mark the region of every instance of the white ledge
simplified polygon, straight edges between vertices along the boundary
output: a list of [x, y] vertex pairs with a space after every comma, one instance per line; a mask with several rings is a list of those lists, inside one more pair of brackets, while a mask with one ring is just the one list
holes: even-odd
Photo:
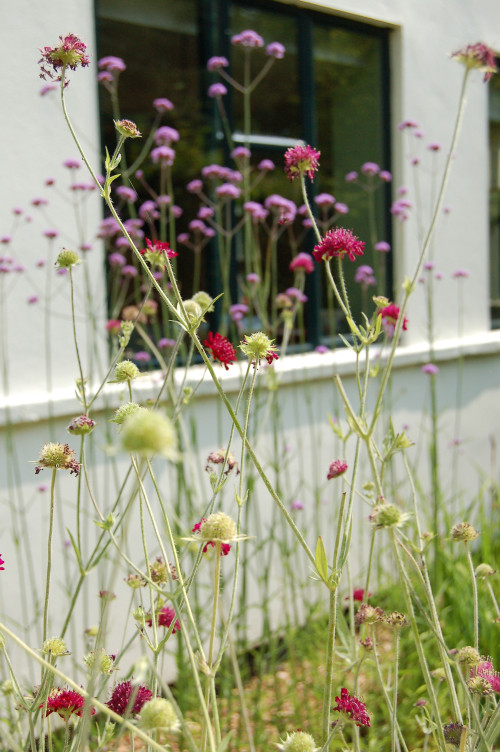
[[[45, 422], [48, 417], [48, 404], [50, 400], [54, 418], [73, 417], [79, 412], [73, 386], [55, 391], [50, 395], [45, 391], [29, 392], [14, 394], [8, 400], [0, 399], [0, 425]], [[330, 380], [335, 373], [347, 377], [354, 374], [355, 364], [355, 354], [347, 348], [338, 348], [321, 354], [316, 352], [290, 355], [276, 362], [274, 366], [281, 384]], [[444, 364], [462, 357], [466, 359], [500, 355], [500, 330], [440, 341], [434, 344], [435, 364]], [[176, 386], [184, 385], [196, 389], [197, 398], [210, 398], [216, 395], [217, 389], [204, 365], [195, 365], [190, 368], [184, 380], [184, 369], [178, 367], [174, 374]], [[398, 346], [394, 361], [394, 370], [419, 366], [429, 362], [429, 346], [425, 341], [413, 344]], [[140, 377], [133, 382], [134, 399], [139, 402], [155, 396], [163, 380], [161, 372], [157, 371]], [[227, 371], [215, 364], [216, 373], [226, 393], [233, 393], [239, 390], [246, 363], [240, 360]], [[114, 408], [129, 397], [123, 385], [107, 384], [96, 402], [92, 413], [98, 412], [105, 407]], [[372, 363], [380, 352], [380, 347], [373, 347]]]

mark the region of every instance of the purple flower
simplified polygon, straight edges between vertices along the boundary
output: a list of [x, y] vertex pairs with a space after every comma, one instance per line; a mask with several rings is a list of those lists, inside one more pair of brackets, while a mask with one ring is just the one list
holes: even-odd
[[173, 164], [175, 157], [175, 151], [170, 147], [166, 145], [162, 145], [157, 147], [150, 152], [150, 156], [154, 164], [160, 163], [169, 166]]
[[230, 306], [229, 311], [230, 318], [234, 321], [239, 321], [242, 317], [248, 313], [249, 307], [245, 304], [241, 303], [237, 303]]
[[238, 46], [239, 45], [246, 47], [253, 48], [258, 48], [264, 46], [264, 41], [262, 37], [256, 32], [252, 30], [244, 30], [240, 34], [234, 35], [231, 39], [231, 44]]
[[207, 71], [213, 71], [218, 70], [229, 66], [229, 62], [226, 57], [218, 56], [212, 56], [207, 62]]
[[134, 266], [130, 265], [124, 265], [121, 272], [122, 276], [132, 278], [137, 276], [138, 272], [138, 271]]
[[439, 372], [439, 367], [432, 363], [428, 363], [421, 367], [422, 374], [423, 373], [431, 375], [435, 375]]
[[470, 274], [468, 270], [462, 268], [458, 268], [452, 275], [454, 279], [463, 278], [468, 278]]
[[248, 201], [243, 205], [244, 211], [250, 214], [254, 223], [265, 220], [269, 213], [260, 203], [253, 201]]
[[157, 345], [160, 349], [164, 349], [168, 347], [174, 347], [175, 345], [175, 340], [173, 339], [166, 338], [162, 338], [158, 341]]
[[41, 96], [45, 96], [50, 92], [55, 90], [58, 88], [57, 84], [53, 83], [49, 83], [45, 85], [40, 89], [40, 94]]
[[203, 234], [206, 228], [206, 226], [204, 222], [200, 219], [194, 219], [196, 220], [192, 220], [189, 224], [189, 229], [194, 232], [199, 232]]
[[59, 233], [59, 231], [55, 229], [47, 229], [43, 231], [43, 235], [48, 238], [51, 239], [58, 237]]
[[405, 120], [398, 125], [398, 129], [401, 131], [407, 129], [411, 129], [418, 128], [418, 123], [414, 121], [410, 120]]
[[198, 211], [197, 217], [202, 220], [212, 217], [214, 214], [214, 209], [210, 207], [206, 206], [202, 206]]
[[376, 251], [384, 253], [390, 252], [391, 248], [390, 244], [388, 242], [384, 241], [380, 241], [376, 243], [374, 247]]
[[227, 94], [227, 88], [224, 84], [220, 82], [216, 82], [209, 87], [207, 92], [209, 97], [214, 98], [224, 96]]
[[336, 203], [334, 208], [336, 213], [344, 215], [348, 213], [349, 212], [349, 208], [346, 204], [339, 202], [337, 203]]
[[304, 504], [299, 500], [295, 500], [291, 502], [290, 507], [293, 510], [300, 510], [304, 509]]
[[31, 204], [36, 207], [42, 206], [46, 206], [49, 203], [47, 199], [41, 197], [37, 197], [31, 201]]
[[358, 178], [358, 174], [356, 171], [352, 171], [348, 173], [347, 173], [345, 177], [345, 181], [349, 183], [356, 181]]
[[180, 136], [178, 131], [171, 127], [167, 126], [163, 126], [158, 128], [154, 135], [155, 143], [158, 145], [170, 145], [170, 143], [179, 141]]
[[76, 159], [68, 159], [63, 162], [63, 166], [69, 169], [78, 169], [82, 166], [81, 165], [80, 161]]
[[246, 281], [251, 284], [257, 284], [261, 281], [260, 276], [256, 273], [250, 273], [246, 275]]
[[224, 183], [217, 187], [215, 191], [218, 196], [231, 199], [238, 199], [241, 194], [241, 189], [235, 186], [231, 183]]
[[126, 65], [122, 58], [114, 56], [108, 56], [101, 58], [98, 62], [98, 66], [101, 70], [113, 72], [122, 72], [126, 70]]
[[137, 195], [136, 191], [132, 188], [127, 186], [118, 186], [115, 192], [118, 197], [130, 202], [135, 202], [137, 199]]
[[133, 356], [133, 360], [134, 360], [140, 363], [146, 363], [150, 362], [151, 358], [151, 356], [148, 352], [144, 351], [137, 351]]
[[188, 244], [190, 239], [189, 233], [180, 233], [177, 237], [177, 242], [180, 244]]
[[329, 352], [329, 348], [325, 345], [319, 344], [321, 345], [316, 346], [314, 351], [320, 354], [324, 354], [328, 352]]
[[331, 206], [335, 204], [335, 197], [328, 193], [320, 193], [313, 199], [318, 206], [323, 207]]
[[436, 152], [440, 150], [441, 150], [441, 144], [437, 142], [433, 142], [428, 145], [428, 150]]
[[273, 42], [268, 44], [266, 48], [266, 53], [267, 55], [276, 59], [283, 59], [285, 53], [285, 49], [284, 45], [278, 42]]
[[8, 244], [9, 243], [12, 241], [12, 236], [10, 235], [6, 235], [1, 237], [0, 238], [0, 243], [4, 244]]
[[295, 287], [289, 287], [285, 292], [290, 298], [294, 299], [298, 302], [303, 303], [307, 302], [308, 300], [307, 296], [299, 289]]
[[202, 181], [198, 179], [194, 179], [187, 184], [186, 188], [188, 192], [192, 193], [196, 193], [202, 190], [203, 185]]
[[361, 170], [362, 174], [373, 176], [379, 173], [380, 169], [379, 165], [373, 162], [367, 162], [362, 165]]
[[35, 295], [31, 295], [33, 296], [28, 297], [27, 301], [29, 305], [33, 304], [36, 304], [39, 300], [39, 296]]
[[18, 216], [23, 214], [23, 208], [19, 207], [14, 207], [12, 210], [13, 214]]
[[263, 159], [258, 165], [258, 169], [261, 171], [271, 171], [275, 169], [275, 166], [271, 159]]
[[156, 111], [160, 113], [164, 113], [173, 109], [174, 107], [173, 103], [169, 99], [165, 98], [157, 98], [153, 100], [153, 106]]
[[249, 159], [251, 155], [250, 151], [247, 147], [243, 146], [237, 146], [229, 155], [234, 159], [245, 159], [245, 158]]
[[157, 205], [155, 201], [151, 200], [146, 200], [139, 208], [139, 215], [142, 219], [146, 220], [153, 219], [158, 219], [160, 215], [157, 209]]
[[379, 178], [384, 182], [391, 182], [392, 178], [392, 174], [389, 171], [385, 170], [381, 170], [379, 174]]
[[[111, 267], [119, 266], [121, 267], [125, 265], [126, 259], [124, 255], [118, 252], [112, 252], [108, 257], [108, 261]], [[128, 240], [127, 243], [128, 245]]]
[[360, 284], [366, 289], [369, 286], [376, 286], [376, 281], [373, 269], [367, 265], [360, 265], [356, 270], [354, 281]]

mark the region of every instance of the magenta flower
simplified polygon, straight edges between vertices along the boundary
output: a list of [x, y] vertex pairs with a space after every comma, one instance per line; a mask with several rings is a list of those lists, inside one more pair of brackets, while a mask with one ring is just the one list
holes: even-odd
[[251, 156], [250, 149], [244, 146], [238, 146], [233, 149], [230, 155], [233, 159], [242, 159], [247, 158], [248, 160]]
[[406, 129], [413, 129], [418, 128], [418, 123], [412, 120], [406, 120], [401, 122], [398, 126], [398, 130], [402, 131]]
[[231, 199], [238, 199], [241, 194], [241, 189], [231, 183], [223, 183], [215, 189], [216, 194], [220, 197]]
[[314, 351], [320, 354], [324, 354], [328, 352], [329, 352], [329, 348], [325, 345], [319, 344], [321, 345], [316, 346]]
[[253, 272], [246, 275], [246, 281], [251, 284], [257, 284], [261, 281], [260, 277], [257, 273], [253, 273]]
[[358, 173], [355, 171], [350, 171], [350, 172], [346, 174], [345, 179], [346, 182], [350, 183], [356, 181], [358, 178]]
[[295, 511], [302, 510], [304, 509], [304, 505], [302, 501], [298, 500], [293, 500], [290, 505], [290, 508]]
[[307, 175], [311, 181], [314, 180], [314, 173], [319, 169], [319, 158], [321, 153], [310, 146], [297, 145], [288, 149], [285, 154], [285, 172], [291, 181], [300, 176]]
[[314, 263], [313, 258], [310, 254], [303, 252], [299, 252], [292, 260], [289, 265], [289, 269], [293, 271], [303, 270], [307, 274], [311, 274], [314, 270]]
[[[382, 319], [382, 325], [384, 328], [388, 337], [392, 337], [400, 314], [400, 308], [393, 303], [392, 303], [387, 306], [380, 309], [378, 314]], [[406, 332], [408, 321], [405, 315], [403, 322], [402, 329]]]
[[211, 351], [213, 358], [221, 363], [227, 371], [236, 359], [237, 353], [229, 340], [218, 332], [214, 334], [210, 331], [207, 338], [204, 342], [204, 346]]
[[180, 136], [178, 131], [174, 128], [167, 126], [162, 126], [158, 128], [154, 135], [155, 143], [158, 145], [170, 145], [170, 143], [179, 141]]
[[376, 281], [373, 269], [367, 265], [361, 265], [356, 269], [355, 278], [355, 282], [359, 283], [365, 290], [370, 286], [376, 286]]
[[436, 152], [441, 150], [441, 144], [437, 142], [432, 142], [434, 143], [430, 143], [427, 148], [430, 151]]
[[[73, 713], [81, 718], [85, 702], [84, 698], [80, 693], [68, 688], [53, 688], [49, 694], [47, 701], [46, 717], [55, 711], [66, 723]], [[95, 709], [90, 706], [90, 715], [95, 714]], [[43, 703], [40, 708], [44, 707]]]
[[178, 256], [178, 253], [171, 249], [168, 242], [152, 241], [148, 238], [146, 238], [146, 248], [140, 250], [141, 255], [152, 265], [165, 266], [164, 261], [164, 257], [170, 259]]
[[353, 722], [358, 726], [371, 726], [369, 714], [366, 709], [366, 705], [359, 699], [350, 695], [347, 689], [343, 688], [342, 687], [340, 697], [335, 697], [337, 705], [331, 709], [344, 715], [349, 720]]
[[[59, 74], [59, 70], [68, 67], [74, 71], [78, 66], [85, 67], [89, 65], [89, 58], [86, 53], [86, 46], [76, 35], [70, 34], [64, 37], [60, 36], [60, 44], [53, 47], [45, 47], [41, 50], [42, 56], [39, 62], [41, 65], [41, 72], [40, 77], [44, 79], [47, 77], [53, 80], [61, 80], [63, 74]], [[53, 70], [48, 69], [44, 66], [51, 66]], [[54, 73], [58, 74], [55, 79]]]
[[392, 178], [392, 174], [389, 171], [385, 170], [381, 170], [379, 174], [379, 178], [384, 182], [391, 182]]
[[173, 103], [169, 99], [165, 98], [157, 98], [153, 100], [153, 106], [156, 111], [160, 113], [164, 113], [172, 110], [174, 107]]
[[6, 562], [3, 559], [1, 553], [0, 556], [0, 571], [4, 571], [5, 569], [6, 568], [2, 565]]
[[452, 54], [452, 59], [456, 60], [470, 69], [477, 69], [485, 72], [484, 81], [487, 82], [498, 69], [496, 64], [495, 53], [483, 43], [477, 43], [472, 45], [468, 45], [460, 50]]
[[27, 300], [28, 304], [32, 305], [37, 303], [39, 300], [39, 296], [35, 295], [31, 295], [33, 296], [29, 296]]
[[468, 278], [470, 274], [468, 270], [462, 268], [458, 268], [452, 275], [454, 279], [463, 278]]
[[175, 150], [166, 145], [162, 145], [157, 147], [150, 152], [150, 156], [154, 164], [158, 164], [159, 163], [163, 165], [170, 166], [173, 164], [175, 157]]
[[121, 320], [117, 319], [111, 319], [106, 322], [105, 327], [106, 331], [107, 331], [111, 334], [116, 334], [120, 333], [121, 329]]
[[251, 215], [252, 219], [254, 223], [258, 223], [260, 221], [264, 221], [269, 214], [268, 210], [263, 207], [260, 203], [253, 201], [247, 201], [243, 206], [244, 211]]
[[189, 182], [186, 187], [187, 191], [191, 193], [197, 193], [201, 191], [203, 186], [202, 180], [196, 179]]
[[[178, 620], [177, 620], [175, 612], [173, 608], [167, 606], [163, 606], [157, 614], [157, 625], [168, 629], [174, 621], [174, 626], [172, 630], [172, 635], [181, 630], [181, 626]], [[151, 627], [152, 625], [152, 618], [150, 618], [145, 622]]]
[[209, 87], [207, 92], [209, 97], [214, 98], [224, 96], [227, 94], [227, 89], [225, 85], [219, 82], [213, 84]]
[[319, 244], [314, 247], [313, 255], [318, 262], [323, 260], [327, 261], [333, 257], [337, 257], [341, 259], [346, 255], [353, 262], [356, 256], [364, 255], [365, 242], [361, 241], [349, 230], [342, 228], [334, 228], [326, 233]]
[[122, 276], [127, 277], [133, 278], [137, 276], [138, 272], [138, 270], [132, 265], [126, 265], [122, 267], [121, 272]]
[[151, 355], [146, 351], [138, 351], [132, 356], [133, 360], [139, 363], [149, 363], [151, 360]]
[[343, 460], [334, 460], [330, 465], [327, 477], [328, 480], [336, 478], [342, 475], [346, 472], [348, 468], [348, 464]]
[[490, 661], [483, 661], [475, 668], [475, 674], [485, 679], [490, 683], [491, 687], [494, 692], [500, 692], [500, 677], [497, 671], [494, 670], [493, 665]]
[[315, 202], [318, 206], [323, 207], [333, 206], [335, 203], [335, 197], [328, 193], [321, 193], [314, 197]]
[[374, 247], [376, 251], [384, 253], [390, 252], [391, 248], [390, 244], [388, 242], [384, 241], [380, 241], [376, 243]]
[[44, 230], [43, 233], [44, 234], [46, 238], [56, 238], [59, 234], [59, 230], [55, 230], [49, 229], [48, 230]]
[[233, 45], [246, 47], [249, 48], [258, 48], [264, 46], [264, 41], [262, 37], [256, 32], [252, 30], [245, 30], [238, 34], [233, 36], [230, 41]]
[[53, 83], [49, 83], [45, 85], [40, 89], [40, 96], [45, 96], [52, 91], [56, 90], [57, 88], [57, 84]]
[[125, 200], [129, 202], [135, 202], [138, 197], [136, 191], [132, 188], [128, 186], [122, 186], [117, 187], [115, 192], [118, 197]]
[[229, 62], [226, 57], [218, 56], [212, 56], [207, 62], [207, 70], [212, 72], [229, 66]]
[[349, 208], [346, 204], [339, 202], [337, 203], [336, 203], [334, 208], [336, 213], [339, 214], [344, 215], [348, 213], [349, 213]]
[[101, 58], [98, 62], [98, 67], [102, 70], [113, 72], [122, 72], [126, 70], [126, 65], [122, 58], [114, 56], [108, 56]]
[[271, 159], [263, 159], [258, 165], [258, 169], [261, 171], [271, 171], [275, 169], [275, 166]]
[[268, 44], [266, 48], [266, 53], [267, 55], [276, 59], [283, 59], [285, 53], [285, 49], [284, 45], [278, 42], [273, 42]]
[[174, 347], [175, 345], [175, 340], [168, 338], [160, 338], [162, 339], [158, 340], [157, 345], [160, 349], [163, 349], [169, 347]]
[[[231, 544], [227, 543], [221, 543], [221, 548], [220, 557], [228, 555], [231, 549]], [[206, 518], [202, 518], [199, 523], [196, 523], [192, 529], [192, 533], [197, 533], [201, 530], [202, 526], [206, 521]], [[216, 545], [213, 541], [207, 541], [203, 547], [202, 553], [207, 553], [209, 546], [215, 549]]]

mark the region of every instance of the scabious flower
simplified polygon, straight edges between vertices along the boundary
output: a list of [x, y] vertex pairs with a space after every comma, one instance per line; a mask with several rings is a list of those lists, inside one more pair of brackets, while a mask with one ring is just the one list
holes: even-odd
[[299, 252], [292, 260], [289, 265], [289, 269], [294, 272], [302, 270], [307, 274], [311, 274], [314, 270], [314, 264], [313, 257], [309, 253], [303, 252]]
[[286, 738], [279, 741], [281, 742], [276, 744], [277, 749], [281, 752], [316, 752], [320, 749], [317, 745], [313, 737], [308, 733], [300, 731], [296, 731], [291, 733], [292, 734], [287, 733]]
[[[157, 625], [168, 629], [174, 621], [174, 626], [172, 630], [172, 635], [181, 630], [181, 626], [179, 622], [176, 617], [175, 611], [172, 607], [164, 606], [156, 613], [157, 619]], [[151, 617], [146, 620], [146, 622], [150, 628], [152, 625], [152, 619]]]
[[[81, 718], [85, 704], [85, 699], [81, 694], [69, 688], [53, 688], [48, 696], [47, 701], [46, 717], [55, 712], [67, 723], [73, 713]], [[95, 709], [90, 706], [90, 714], [94, 715]], [[40, 708], [44, 707], [43, 703]]]
[[133, 716], [139, 713], [142, 709], [145, 703], [152, 699], [152, 692], [146, 685], [134, 685], [131, 680], [118, 683], [114, 687], [110, 698], [105, 705], [120, 716]]
[[469, 542], [474, 540], [479, 537], [480, 533], [468, 522], [462, 522], [457, 524], [452, 528], [451, 533], [451, 538], [456, 541]]
[[212, 56], [207, 62], [207, 70], [212, 72], [229, 66], [229, 62], [226, 57], [218, 56]]
[[346, 472], [348, 468], [348, 464], [343, 460], [334, 460], [330, 465], [327, 477], [328, 480], [338, 477], [342, 475]]
[[423, 373], [430, 375], [435, 375], [439, 372], [439, 367], [436, 365], [432, 363], [428, 363], [421, 367], [422, 374]]
[[465, 47], [452, 54], [452, 59], [456, 60], [464, 65], [469, 69], [477, 69], [485, 72], [484, 81], [487, 82], [498, 69], [496, 63], [494, 51], [482, 43], [476, 43]]
[[403, 512], [400, 508], [392, 504], [386, 503], [378, 503], [372, 510], [369, 519], [376, 529], [399, 527], [403, 526], [409, 518], [408, 514]]
[[75, 417], [67, 427], [68, 432], [75, 435], [85, 435], [91, 433], [97, 423], [86, 415], [81, 415], [76, 417]]
[[60, 469], [66, 469], [70, 470], [70, 474], [74, 474], [78, 477], [80, 470], [80, 465], [77, 460], [75, 452], [70, 448], [68, 444], [54, 443], [47, 443], [42, 447], [36, 468], [35, 469], [35, 475], [45, 468]]
[[319, 244], [314, 247], [313, 255], [318, 263], [323, 260], [327, 261], [333, 257], [339, 257], [341, 260], [346, 254], [351, 261], [354, 261], [356, 256], [362, 256], [366, 244], [362, 241], [349, 230], [338, 227], [327, 232]]
[[145, 731], [162, 730], [169, 732], [176, 732], [180, 726], [174, 707], [169, 701], [161, 697], [155, 697], [144, 704], [139, 714], [140, 725]]
[[[41, 72], [40, 77], [45, 80], [48, 78], [54, 80], [61, 80], [62, 74], [58, 74], [59, 70], [68, 67], [74, 71], [78, 66], [87, 67], [90, 61], [86, 53], [86, 45], [76, 35], [69, 34], [64, 37], [59, 37], [60, 43], [53, 47], [45, 47], [41, 50], [42, 56], [39, 62], [41, 65]], [[50, 66], [53, 70], [48, 69], [44, 66]], [[59, 75], [55, 78], [54, 73]]]
[[156, 111], [160, 113], [164, 113], [173, 109], [174, 109], [174, 105], [169, 99], [165, 98], [157, 98], [153, 100], [153, 106]]
[[299, 176], [307, 175], [311, 181], [314, 180], [314, 175], [319, 167], [319, 158], [322, 153], [307, 145], [297, 145], [294, 147], [290, 147], [285, 153], [285, 172], [290, 180], [292, 181]]
[[340, 697], [335, 697], [337, 705], [332, 708], [335, 711], [340, 713], [348, 720], [352, 721], [358, 726], [371, 726], [370, 718], [365, 705], [362, 701], [355, 697], [350, 695], [346, 688], [341, 689]]
[[196, 533], [205, 544], [202, 550], [203, 553], [207, 553], [208, 547], [215, 547], [217, 542], [221, 544], [221, 556], [227, 555], [231, 548], [230, 542], [237, 538], [237, 529], [236, 524], [233, 519], [223, 512], [211, 513], [208, 518], [204, 518], [192, 528], [192, 532]]
[[134, 122], [127, 119], [123, 119], [119, 120], [114, 120], [114, 125], [119, 134], [125, 138], [138, 138], [143, 137], [141, 133]]
[[[380, 309], [378, 313], [382, 320], [382, 325], [384, 328], [388, 337], [392, 337], [394, 333], [400, 313], [400, 307], [392, 303]], [[406, 315], [403, 320], [402, 329], [406, 332], [408, 321]]]
[[458, 747], [459, 749], [462, 737], [462, 733], [466, 728], [465, 726], [457, 722], [458, 723], [450, 723], [443, 726], [443, 734], [446, 742], [453, 747]]
[[228, 371], [229, 365], [233, 364], [237, 356], [236, 351], [229, 340], [218, 332], [214, 334], [210, 331], [207, 338], [204, 342], [204, 346], [211, 351], [213, 359], [219, 361]]
[[370, 286], [376, 286], [376, 281], [373, 269], [367, 265], [361, 265], [356, 269], [355, 278], [355, 282], [359, 283], [365, 290]]
[[382, 253], [386, 253], [390, 252], [391, 248], [390, 244], [388, 242], [384, 241], [379, 241], [374, 246], [375, 250]]
[[493, 665], [490, 661], [481, 661], [472, 673], [483, 678], [488, 681], [491, 687], [494, 692], [500, 692], [500, 676], [498, 672], [494, 670]]
[[380, 169], [379, 165], [373, 162], [365, 162], [361, 168], [361, 172], [366, 175], [373, 176], [379, 173]]
[[266, 53], [267, 55], [276, 59], [283, 59], [285, 53], [285, 49], [284, 45], [278, 42], [272, 42], [266, 46]]
[[123, 450], [146, 457], [157, 454], [172, 460], [177, 460], [177, 436], [172, 422], [164, 415], [156, 411], [146, 410], [136, 410], [124, 421], [121, 435]]
[[258, 332], [250, 335], [246, 335], [244, 339], [239, 346], [243, 353], [255, 364], [260, 364], [260, 361], [265, 358], [270, 365], [278, 356], [277, 347], [273, 344], [274, 340], [269, 339], [267, 335], [262, 332]]
[[178, 256], [178, 253], [171, 249], [169, 243], [156, 240], [152, 241], [148, 238], [146, 238], [146, 248], [140, 250], [141, 255], [149, 262], [151, 266], [157, 266], [161, 268], [165, 268], [165, 257], [170, 259]]
[[117, 187], [115, 192], [118, 197], [127, 201], [131, 202], [135, 202], [138, 197], [136, 191], [132, 188], [128, 186], [122, 186]]
[[347, 173], [345, 177], [345, 181], [349, 183], [354, 182], [358, 179], [358, 175], [357, 171], [351, 171]]

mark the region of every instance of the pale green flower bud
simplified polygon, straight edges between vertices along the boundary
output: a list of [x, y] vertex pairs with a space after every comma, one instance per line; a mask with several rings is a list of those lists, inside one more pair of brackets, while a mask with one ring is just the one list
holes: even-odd
[[192, 300], [195, 302], [201, 307], [203, 315], [206, 313], [210, 313], [214, 311], [213, 298], [207, 293], [203, 291], [198, 291], [192, 296]]
[[116, 129], [120, 135], [126, 138], [138, 138], [142, 136], [135, 123], [131, 121], [126, 119], [120, 120], [114, 120], [114, 124]]
[[160, 413], [147, 410], [137, 410], [123, 422], [122, 433], [122, 446], [125, 451], [139, 454], [146, 457], [157, 454], [164, 456], [172, 460], [177, 460], [177, 438], [174, 426], [168, 418]]
[[465, 666], [470, 667], [478, 666], [482, 659], [479, 653], [476, 649], [471, 646], [465, 646], [458, 651], [457, 658], [458, 663]]
[[60, 268], [69, 268], [75, 265], [80, 263], [80, 258], [78, 254], [74, 251], [67, 249], [63, 249], [59, 254], [56, 261], [56, 265]]
[[277, 352], [277, 347], [273, 344], [274, 340], [271, 340], [264, 332], [257, 332], [246, 336], [239, 346], [242, 351], [251, 361], [259, 363], [264, 358], [270, 363], [278, 357]]
[[104, 648], [101, 648], [99, 652], [93, 651], [86, 655], [83, 659], [83, 661], [90, 671], [94, 670], [102, 674], [110, 674], [115, 668], [115, 658], [105, 652]]
[[451, 539], [458, 541], [467, 542], [475, 540], [479, 535], [480, 533], [474, 529], [474, 527], [467, 522], [462, 522], [454, 526], [451, 531]]
[[181, 319], [181, 321], [189, 327], [196, 325], [198, 326], [202, 321], [203, 311], [199, 303], [192, 299], [182, 301], [187, 318], [187, 322], [184, 318], [184, 313], [178, 304], [176, 309]]
[[118, 363], [115, 368], [115, 381], [119, 383], [130, 381], [135, 379], [141, 374], [138, 368], [131, 360], [125, 360]]
[[231, 542], [237, 535], [237, 527], [233, 519], [223, 512], [218, 512], [212, 514], [203, 522], [199, 531], [200, 539], [207, 541]]
[[139, 716], [139, 721], [140, 725], [143, 729], [148, 731], [157, 730], [163, 730], [171, 732], [177, 731], [180, 725], [173, 706], [168, 700], [160, 697], [156, 697], [144, 704]]
[[64, 641], [62, 638], [55, 637], [45, 640], [43, 646], [42, 653], [50, 655], [54, 657], [60, 657], [69, 654]]
[[485, 579], [496, 574], [496, 570], [493, 570], [489, 564], [485, 563], [481, 563], [481, 564], [477, 566], [475, 572], [476, 578], [481, 579]]
[[377, 529], [395, 527], [401, 527], [407, 520], [409, 516], [408, 514], [402, 512], [400, 508], [392, 504], [382, 503], [376, 505], [372, 510], [372, 512], [369, 517], [370, 520]]
[[316, 744], [314, 739], [310, 734], [300, 731], [287, 734], [286, 738], [276, 745], [280, 752], [316, 752], [319, 748]]
[[136, 403], [132, 402], [128, 402], [120, 406], [115, 412], [113, 418], [110, 419], [110, 422], [113, 422], [119, 425], [123, 424], [125, 420], [139, 410], [146, 410]]

